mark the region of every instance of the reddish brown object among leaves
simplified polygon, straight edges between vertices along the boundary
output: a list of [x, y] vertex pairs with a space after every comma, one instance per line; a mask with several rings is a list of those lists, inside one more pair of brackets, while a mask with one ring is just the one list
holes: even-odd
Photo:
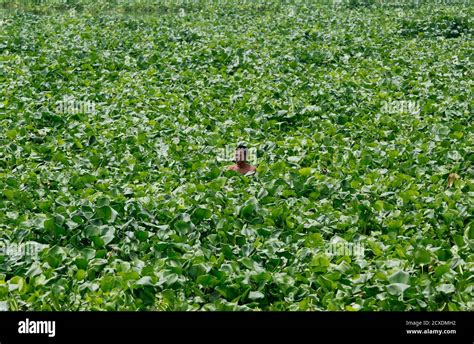
[[256, 171], [256, 167], [246, 163], [241, 164], [239, 163], [234, 165], [228, 166], [228, 170], [232, 170], [244, 175], [250, 172], [254, 172]]

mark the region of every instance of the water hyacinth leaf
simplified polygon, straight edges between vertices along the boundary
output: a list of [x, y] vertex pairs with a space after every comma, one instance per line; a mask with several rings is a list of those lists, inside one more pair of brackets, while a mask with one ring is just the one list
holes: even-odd
[[254, 300], [256, 300], [264, 298], [265, 296], [262, 292], [258, 291], [251, 291], [249, 294], [249, 299]]
[[205, 219], [209, 219], [210, 218], [212, 214], [210, 210], [206, 208], [199, 207], [194, 211], [193, 215], [193, 219], [194, 217], [195, 221], [199, 222]]
[[[464, 311], [472, 309], [472, 251], [474, 247], [473, 197], [472, 44], [473, 6], [465, 1], [434, 1], [408, 2], [358, 1], [240, 2], [235, 0], [212, 2], [102, 1], [2, 1], [0, 56], [0, 127], [0, 310], [159, 311]], [[240, 174], [242, 164], [236, 162], [236, 146], [247, 145], [246, 158], [256, 173]]]
[[407, 284], [409, 280], [409, 274], [404, 271], [400, 270], [389, 276], [388, 279], [391, 283], [403, 284]]
[[456, 292], [454, 291], [456, 290], [454, 285], [452, 284], [441, 284], [437, 286], [436, 285], [436, 290], [443, 293], [448, 294]]
[[410, 285], [402, 283], [393, 283], [387, 286], [387, 290], [390, 294], [395, 295], [399, 295], [403, 294], [404, 291], [410, 287]]

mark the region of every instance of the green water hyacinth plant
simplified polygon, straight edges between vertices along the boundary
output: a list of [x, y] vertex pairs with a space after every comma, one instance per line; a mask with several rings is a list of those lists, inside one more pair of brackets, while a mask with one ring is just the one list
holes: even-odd
[[[473, 6], [465, 2], [316, 1], [312, 2], [187, 2], [80, 1], [22, 2], [0, 0], [0, 310], [218, 310], [445, 311], [472, 310], [474, 291], [473, 77]], [[250, 176], [225, 170], [231, 162], [219, 154], [243, 140], [253, 152], [258, 171]]]

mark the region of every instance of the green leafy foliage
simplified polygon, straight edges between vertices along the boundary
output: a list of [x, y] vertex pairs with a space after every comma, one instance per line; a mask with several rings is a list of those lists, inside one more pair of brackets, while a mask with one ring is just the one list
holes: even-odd
[[[472, 5], [423, 2], [382, 6], [375, 1], [344, 1], [339, 5], [316, 2], [228, 2], [143, 3], [87, 1], [48, 5], [2, 1], [0, 44], [0, 310], [464, 310], [473, 309], [474, 217], [472, 82]], [[257, 150], [258, 168], [254, 176], [238, 176], [217, 158], [223, 148], [243, 140]], [[363, 245], [363, 254], [337, 250], [357, 243]], [[21, 247], [20, 254], [13, 254], [10, 247]]]

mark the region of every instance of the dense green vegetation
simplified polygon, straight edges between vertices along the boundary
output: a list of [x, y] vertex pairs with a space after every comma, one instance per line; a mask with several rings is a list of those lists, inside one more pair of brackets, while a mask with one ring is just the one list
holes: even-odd
[[[473, 64], [473, 6], [465, 2], [408, 2], [404, 4], [361, 1], [283, 3], [275, 0], [254, 4], [237, 0], [217, 3], [196, 2], [132, 5], [126, 2], [32, 3], [1, 1], [0, 60], [0, 240], [0, 310], [466, 310], [474, 308], [474, 271]], [[222, 150], [242, 140], [257, 150], [258, 173], [251, 177], [224, 170], [231, 161], [222, 161]], [[344, 254], [330, 249], [334, 247], [363, 247], [362, 254]]]

